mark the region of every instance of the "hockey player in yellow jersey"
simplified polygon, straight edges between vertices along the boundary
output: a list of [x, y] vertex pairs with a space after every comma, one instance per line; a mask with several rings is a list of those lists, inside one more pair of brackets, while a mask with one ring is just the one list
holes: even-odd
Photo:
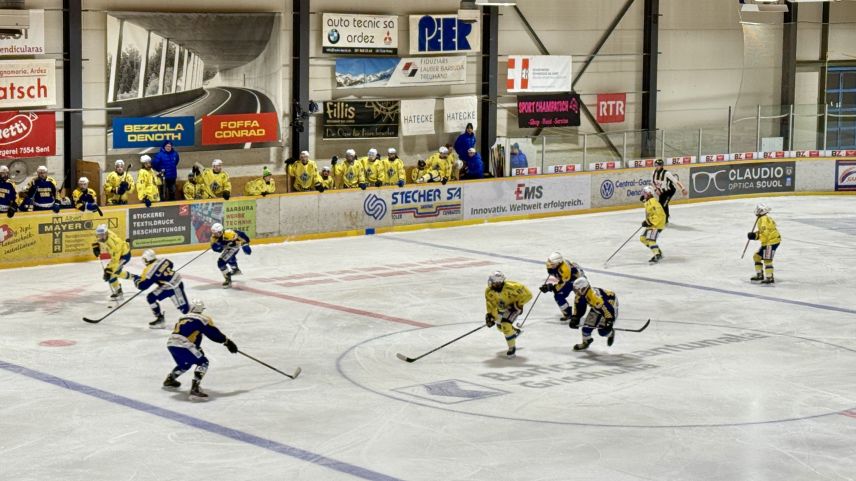
[[329, 166], [325, 166], [321, 168], [320, 175], [320, 186], [317, 190], [320, 192], [324, 192], [326, 190], [330, 190], [335, 188], [335, 179]]
[[222, 168], [223, 161], [219, 159], [213, 159], [211, 169], [205, 169], [202, 173], [203, 180], [210, 190], [214, 197], [221, 197], [225, 200], [229, 200], [232, 188], [229, 176]]
[[404, 187], [406, 180], [406, 173], [403, 162], [398, 156], [396, 148], [389, 148], [387, 158], [382, 160], [386, 178], [385, 185], [392, 186]]
[[151, 157], [147, 155], [143, 155], [140, 159], [142, 167], [138, 173], [137, 184], [137, 197], [149, 208], [153, 202], [160, 202], [159, 188], [161, 181], [157, 174], [152, 168], [152, 161]]
[[295, 192], [303, 192], [313, 190], [317, 190], [320, 179], [318, 168], [316, 162], [310, 159], [309, 151], [302, 151], [299, 155], [299, 159], [295, 160], [292, 158], [286, 160], [287, 167], [289, 176], [293, 179], [293, 188]]
[[126, 169], [125, 162], [121, 159], [117, 159], [114, 164], [114, 171], [107, 176], [104, 189], [107, 205], [127, 205], [129, 194], [135, 191], [135, 182], [133, 176]]
[[485, 319], [487, 327], [491, 328], [496, 324], [505, 337], [508, 348], [506, 356], [512, 359], [516, 353], [516, 340], [522, 331], [514, 326], [513, 324], [522, 311], [525, 304], [532, 299], [532, 294], [525, 286], [517, 282], [507, 280], [501, 272], [497, 271], [490, 275], [485, 293], [487, 313]]
[[106, 224], [97, 225], [96, 232], [96, 242], [92, 244], [93, 253], [95, 257], [100, 259], [102, 251], [110, 254], [110, 261], [107, 265], [104, 270], [103, 280], [108, 283], [112, 291], [111, 300], [116, 300], [123, 297], [123, 292], [119, 279], [130, 279], [130, 274], [122, 268], [131, 260], [131, 251], [130, 246], [126, 240], [122, 239], [115, 233], [109, 230]]
[[271, 173], [267, 167], [263, 167], [262, 177], [252, 180], [245, 185], [244, 194], [250, 196], [264, 196], [275, 193], [276, 188], [275, 181]]
[[356, 161], [356, 152], [352, 149], [347, 149], [345, 156], [345, 161], [342, 163], [338, 163], [338, 158], [334, 156], [331, 161], [333, 166], [335, 175], [341, 184], [342, 188], [348, 189], [359, 188], [365, 190], [367, 187], [365, 176], [365, 170], [361, 164]]
[[386, 182], [386, 172], [384, 162], [380, 160], [377, 149], [371, 148], [365, 157], [360, 158], [357, 162], [363, 165], [365, 172], [366, 183], [371, 186], [380, 187]]
[[188, 179], [184, 184], [182, 188], [183, 195], [186, 200], [201, 200], [214, 198], [213, 194], [210, 190], [202, 177], [202, 169], [201, 165], [197, 163], [193, 167], [191, 171], [188, 175]]
[[102, 217], [103, 215], [97, 203], [97, 195], [95, 191], [89, 188], [89, 180], [85, 177], [80, 177], [77, 188], [72, 193], [72, 200], [75, 208], [83, 212], [98, 212]]
[[427, 163], [430, 169], [439, 173], [439, 181], [445, 185], [451, 177], [452, 167], [451, 159], [449, 157], [449, 149], [443, 146], [438, 149], [438, 152], [432, 155], [427, 159]]
[[580, 328], [580, 322], [587, 309], [590, 309], [581, 330], [582, 334], [582, 342], [573, 347], [574, 352], [587, 349], [593, 341], [592, 334], [596, 328], [600, 337], [607, 337], [607, 345], [612, 346], [615, 339], [615, 333], [613, 326], [618, 316], [618, 299], [614, 292], [604, 289], [592, 287], [584, 276], [573, 282], [573, 289], [575, 293], [574, 314], [568, 326], [572, 329]]
[[642, 224], [646, 229], [639, 240], [652, 251], [653, 257], [648, 261], [651, 263], [658, 263], [662, 258], [662, 252], [658, 245], [657, 240], [660, 232], [665, 228], [666, 218], [664, 210], [655, 196], [655, 192], [652, 186], [648, 185], [643, 188], [642, 194], [646, 213], [646, 217]]
[[774, 284], [774, 277], [773, 258], [781, 242], [781, 237], [774, 220], [768, 215], [772, 208], [763, 203], [759, 203], [754, 210], [757, 217], [757, 231], [748, 232], [748, 240], [759, 240], [762, 246], [753, 256], [756, 274], [750, 281], [759, 281], [763, 284]]
[[425, 160], [419, 158], [416, 168], [412, 169], [411, 177], [413, 182], [418, 184], [421, 183], [437, 182], [441, 180], [441, 176], [440, 172], [429, 166]]
[[564, 258], [561, 253], [557, 252], [551, 253], [546, 262], [546, 268], [549, 276], [547, 280], [540, 288], [542, 293], [552, 292], [555, 300], [560, 309], [563, 314], [562, 320], [567, 320], [571, 318], [573, 314], [573, 309], [569, 304], [567, 300], [573, 291], [573, 283], [580, 278], [585, 278], [585, 273], [579, 265]]

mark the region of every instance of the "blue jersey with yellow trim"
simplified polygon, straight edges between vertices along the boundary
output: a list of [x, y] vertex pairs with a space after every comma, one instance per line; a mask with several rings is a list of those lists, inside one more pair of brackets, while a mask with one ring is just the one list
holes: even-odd
[[7, 180], [0, 179], [0, 207], [0, 211], [4, 211], [16, 201], [17, 191], [16, 193], [15, 185]]
[[616, 296], [614, 292], [609, 290], [594, 287], [590, 287], [583, 296], [576, 294], [575, 303], [575, 316], [582, 317], [585, 313], [586, 309], [590, 306], [592, 310], [598, 313], [608, 320], [614, 320], [616, 315]]
[[175, 272], [173, 262], [167, 259], [160, 259], [148, 265], [147, 265], [137, 281], [135, 281], [136, 286], [141, 290], [147, 289], [153, 285], [163, 286], [168, 285], [175, 288], [181, 281], [180, 275]]
[[556, 284], [556, 290], [560, 291], [569, 284], [571, 285], [578, 279], [586, 276], [582, 268], [576, 263], [565, 260], [560, 264], [554, 268], [547, 268], [548, 275], [556, 278], [558, 282]]
[[[225, 335], [217, 328], [211, 318], [202, 314], [190, 313], [181, 317], [174, 327], [171, 338], [174, 336], [181, 336], [197, 347], [200, 347], [203, 335], [212, 341], [218, 343], [224, 343], [227, 339]], [[180, 338], [175, 341], [183, 341]], [[171, 345], [176, 343], [170, 342]]]

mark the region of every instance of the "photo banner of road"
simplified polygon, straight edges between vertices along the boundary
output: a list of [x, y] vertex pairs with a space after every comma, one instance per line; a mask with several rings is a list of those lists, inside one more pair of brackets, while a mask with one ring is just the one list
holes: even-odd
[[340, 58], [336, 59], [335, 75], [337, 88], [372, 88], [437, 85], [453, 85], [466, 83], [467, 67], [467, 56], [440, 56], [435, 57], [385, 58]]
[[[280, 146], [280, 114], [282, 103], [281, 16], [274, 13], [217, 13], [109, 12], [107, 16], [107, 107], [121, 108], [121, 113], [109, 113], [107, 145], [111, 155], [156, 153], [171, 133], [152, 130], [136, 136], [136, 144], [129, 148], [114, 140], [113, 118], [191, 117], [194, 143], [181, 149], [185, 151], [240, 149]], [[228, 136], [229, 142], [204, 142], [203, 119], [221, 115], [239, 116], [243, 126], [263, 125], [268, 132], [259, 136], [259, 128], [235, 128]], [[154, 120], [147, 125], [168, 125]]]

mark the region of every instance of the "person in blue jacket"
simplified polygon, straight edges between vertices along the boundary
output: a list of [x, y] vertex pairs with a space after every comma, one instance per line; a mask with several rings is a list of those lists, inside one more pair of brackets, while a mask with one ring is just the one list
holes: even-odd
[[480, 155], [473, 146], [467, 150], [467, 155], [463, 159], [466, 166], [466, 174], [461, 177], [461, 180], [480, 179], [484, 177], [484, 168], [482, 159]]
[[160, 150], [154, 157], [152, 164], [153, 169], [163, 175], [164, 194], [161, 200], [169, 201], [176, 200], [176, 189], [177, 169], [180, 159], [178, 152], [174, 149], [172, 141], [166, 140]]
[[510, 165], [512, 169], [517, 168], [524, 168], [528, 167], [528, 160], [525, 154], [521, 151], [518, 143], [514, 143], [511, 147], [510, 156]]
[[472, 123], [468, 123], [463, 133], [459, 135], [454, 144], [454, 149], [457, 155], [458, 159], [464, 160], [466, 162], [468, 150], [475, 147], [476, 143], [476, 137], [474, 133], [474, 128]]

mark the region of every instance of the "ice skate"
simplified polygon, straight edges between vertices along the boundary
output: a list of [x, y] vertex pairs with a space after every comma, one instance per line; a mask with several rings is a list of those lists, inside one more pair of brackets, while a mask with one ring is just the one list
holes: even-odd
[[242, 275], [242, 271], [238, 268], [237, 267], [233, 269], [232, 270], [230, 273], [231, 276], [235, 276]]
[[516, 357], [516, 346], [509, 348], [507, 352], [506, 353], [506, 357], [509, 359]]
[[588, 349], [588, 347], [592, 344], [593, 340], [594, 339], [589, 339], [583, 340], [583, 342], [579, 344], [574, 345], [573, 350], [576, 351], [580, 351]]
[[189, 399], [192, 401], [206, 401], [208, 397], [208, 394], [204, 392], [200, 389], [198, 380], [193, 380], [191, 389], [189, 393]]
[[181, 383], [174, 377], [171, 372], [164, 381], [162, 385], [163, 389], [169, 390], [173, 390], [180, 387]]
[[164, 329], [165, 327], [165, 320], [163, 314], [159, 314], [154, 321], [150, 322], [148, 325], [150, 329]]
[[224, 273], [224, 281], [222, 284], [223, 288], [226, 289], [231, 288], [232, 284], [231, 274], [227, 272], [228, 273]]
[[757, 282], [762, 282], [764, 281], [764, 277], [763, 273], [759, 272], [754, 276], [750, 278], [750, 281]]
[[121, 287], [121, 285], [117, 290], [110, 295], [109, 300], [112, 301], [117, 301], [123, 299], [123, 291]]
[[775, 282], [773, 277], [771, 276], [769, 276], [761, 281], [761, 284], [767, 285], [774, 284]]
[[615, 331], [613, 328], [607, 338], [607, 346], [611, 346], [614, 344], [615, 336]]

